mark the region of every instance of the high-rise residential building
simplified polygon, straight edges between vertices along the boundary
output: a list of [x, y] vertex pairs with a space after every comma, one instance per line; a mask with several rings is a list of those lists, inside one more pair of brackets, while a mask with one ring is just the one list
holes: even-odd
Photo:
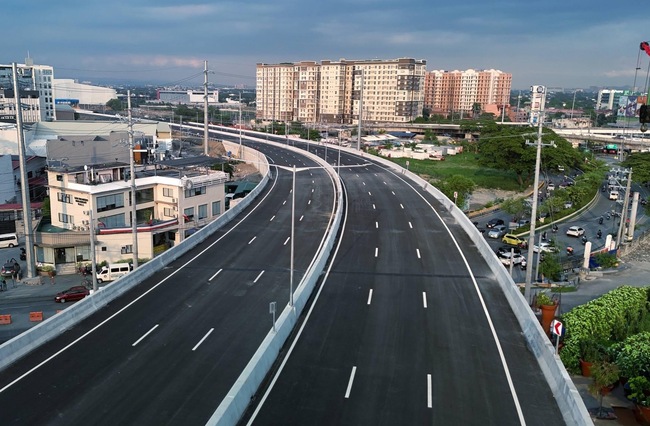
[[[31, 59], [27, 58], [24, 64], [17, 64], [17, 77], [22, 109], [22, 118], [24, 123], [32, 123], [40, 121], [55, 121], [55, 114], [53, 88], [53, 82], [54, 76], [53, 67], [45, 65], [35, 65]], [[16, 123], [14, 87], [13, 82], [13, 68], [11, 64], [7, 65], [0, 64], [0, 122]]]
[[426, 71], [426, 61], [407, 58], [389, 60], [346, 60], [334, 61], [324, 60], [320, 63], [305, 61], [294, 63], [268, 64], [258, 63], [256, 75], [257, 81], [257, 117], [262, 120], [297, 121], [308, 123], [328, 123], [351, 124], [358, 123], [360, 106], [362, 110], [362, 120], [372, 122], [408, 122], [421, 115], [424, 104], [424, 79]]
[[488, 105], [497, 105], [499, 110], [508, 106], [512, 81], [512, 74], [493, 69], [487, 70], [479, 70], [469, 69], [464, 71], [457, 70], [453, 71], [435, 70], [426, 73], [424, 106], [433, 114], [449, 115], [460, 112], [466, 114], [470, 114], [475, 111], [475, 107], [480, 106], [482, 110]]
[[619, 104], [620, 97], [625, 94], [625, 90], [608, 89], [598, 90], [598, 95], [597, 99], [596, 110], [615, 110]]

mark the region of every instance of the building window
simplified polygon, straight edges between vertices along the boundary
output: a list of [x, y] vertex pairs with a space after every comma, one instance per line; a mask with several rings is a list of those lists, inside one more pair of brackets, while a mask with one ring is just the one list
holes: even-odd
[[121, 254], [129, 254], [133, 253], [133, 245], [126, 245], [121, 247]]
[[173, 211], [171, 208], [164, 208], [163, 211], [163, 215], [166, 217], [172, 217], [174, 216]]
[[189, 222], [194, 220], [194, 207], [192, 207], [184, 209], [183, 214], [183, 215], [185, 222]]
[[219, 201], [214, 201], [212, 204], [212, 216], [217, 216], [221, 214], [221, 202]]
[[136, 193], [136, 204], [141, 204], [154, 201], [154, 192], [153, 188], [149, 188], [147, 189], [137, 190]]
[[107, 228], [126, 227], [125, 218], [125, 213], [116, 215], [101, 217], [98, 220], [98, 226]]
[[198, 218], [199, 220], [207, 218], [207, 204], [203, 204], [198, 206]]
[[166, 197], [174, 197], [174, 193], [172, 188], [163, 188], [163, 196]]
[[120, 194], [116, 194], [112, 195], [97, 197], [97, 211], [100, 212], [119, 208], [124, 207], [124, 196], [121, 192]]
[[185, 194], [185, 198], [189, 198], [192, 197], [206, 194], [206, 188], [204, 185], [203, 187], [193, 188], [185, 191], [184, 196]]
[[74, 223], [74, 219], [72, 215], [65, 214], [63, 213], [59, 213], [58, 216], [60, 222], [63, 223]]
[[71, 198], [71, 196], [72, 195], [59, 192], [58, 194], [57, 192], [57, 200], [60, 202], [71, 204], [72, 203]]

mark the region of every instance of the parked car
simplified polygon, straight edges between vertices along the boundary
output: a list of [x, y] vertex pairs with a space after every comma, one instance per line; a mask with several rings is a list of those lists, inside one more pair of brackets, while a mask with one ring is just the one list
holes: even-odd
[[555, 252], [558, 250], [555, 246], [548, 242], [540, 242], [542, 243], [533, 245], [533, 250], [535, 253], [542, 252]]
[[516, 246], [518, 247], [525, 248], [527, 247], [527, 242], [524, 240], [513, 234], [507, 234], [503, 236], [502, 241], [503, 243]]
[[584, 235], [585, 231], [583, 228], [576, 226], [570, 226], [566, 232], [566, 235], [569, 236], [579, 237], [583, 235]]
[[488, 231], [488, 232], [487, 236], [490, 238], [497, 239], [501, 237], [507, 232], [507, 228], [503, 225], [497, 225]]
[[489, 228], [494, 228], [495, 226], [504, 225], [506, 225], [505, 224], [504, 220], [495, 218], [487, 222], [486, 227]]
[[522, 227], [528, 225], [530, 225], [530, 220], [528, 219], [522, 219], [518, 221], [517, 225], [518, 227]]
[[68, 289], [56, 294], [55, 299], [54, 297], [55, 302], [64, 303], [68, 301], [75, 301], [80, 300], [90, 294], [88, 289], [84, 286], [73, 286]]
[[505, 253], [504, 255], [500, 257], [500, 259], [501, 263], [507, 266], [508, 266], [512, 263], [511, 262], [515, 265], [521, 264], [525, 259], [525, 257], [521, 254], [514, 253], [514, 254], [509, 253]]
[[553, 191], [555, 188], [555, 186], [553, 182], [549, 182], [551, 183], [548, 183], [547, 188], [548, 191]]

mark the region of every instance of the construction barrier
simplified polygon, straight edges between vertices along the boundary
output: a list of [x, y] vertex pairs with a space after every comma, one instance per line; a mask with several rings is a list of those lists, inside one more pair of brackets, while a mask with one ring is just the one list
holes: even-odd
[[41, 311], [37, 311], [39, 312], [30, 312], [29, 317], [30, 322], [39, 322], [43, 321], [43, 312]]
[[0, 325], [2, 325], [11, 324], [11, 315], [0, 315]]

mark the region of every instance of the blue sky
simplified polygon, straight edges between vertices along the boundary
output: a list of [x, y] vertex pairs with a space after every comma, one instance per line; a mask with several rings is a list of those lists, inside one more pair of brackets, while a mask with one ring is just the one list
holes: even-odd
[[[650, 40], [647, 14], [643, 10], [643, 2], [582, 1], [464, 0], [458, 1], [336, 0], [324, 1], [302, 0], [191, 2], [185, 3], [169, 0], [15, 2], [2, 8], [4, 44], [0, 52], [0, 63], [23, 62], [28, 52], [36, 63], [55, 66], [55, 78], [74, 78], [83, 81], [128, 81], [172, 85], [200, 85], [203, 81], [203, 61], [207, 60], [212, 71], [209, 80], [218, 84], [255, 86], [255, 65], [259, 62], [271, 63], [331, 59], [389, 59], [408, 57], [427, 60], [427, 70], [499, 69], [513, 74], [513, 89], [526, 89], [533, 84], [574, 88], [624, 86], [633, 84], [640, 42]], [[649, 57], [643, 53], [636, 85], [644, 88]]]

